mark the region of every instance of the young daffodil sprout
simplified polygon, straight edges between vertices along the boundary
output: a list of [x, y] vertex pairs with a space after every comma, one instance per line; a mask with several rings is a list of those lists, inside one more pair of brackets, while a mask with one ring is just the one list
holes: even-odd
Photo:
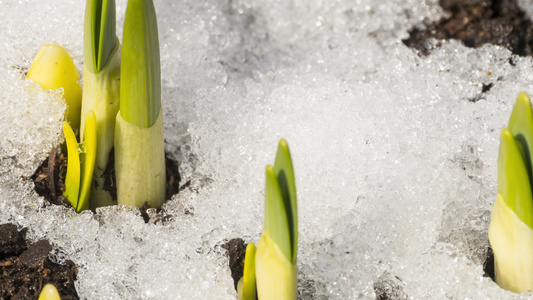
[[263, 300], [275, 299], [280, 300], [293, 300], [297, 298], [297, 272], [296, 259], [298, 235], [297, 201], [296, 196], [295, 180], [291, 157], [286, 141], [282, 139], [279, 144], [274, 167], [266, 166], [265, 209], [265, 217], [263, 233], [258, 243], [255, 258], [256, 275], [258, 299]]
[[515, 292], [533, 291], [533, 198], [532, 194], [533, 128], [533, 114], [529, 97], [525, 92], [519, 94], [511, 115], [508, 128], [502, 128], [499, 152], [498, 165], [498, 194], [492, 212], [489, 230], [489, 238], [494, 254], [495, 280], [503, 288]]
[[146, 201], [150, 207], [159, 208], [165, 200], [166, 182], [163, 130], [163, 117], [161, 105], [161, 77], [158, 32], [155, 10], [152, 0], [129, 0], [125, 19], [121, 67], [120, 98], [120, 110], [116, 117], [115, 140], [115, 170], [117, 185], [117, 196], [119, 204], [141, 207]]
[[[84, 142], [80, 144], [77, 143], [75, 134], [67, 122], [62, 123], [67, 147], [68, 157], [67, 171], [65, 181], [65, 190], [63, 194], [70, 202], [78, 213], [88, 208], [96, 156], [97, 143], [96, 124], [96, 118], [93, 111], [89, 111], [85, 123]], [[81, 147], [81, 154], [78, 152]]]
[[61, 300], [60, 296], [57, 290], [54, 285], [50, 284], [46, 284], [41, 291], [40, 295], [38, 299], [39, 300]]
[[84, 37], [84, 67], [83, 90], [83, 100], [81, 112], [81, 135], [82, 139], [85, 124], [84, 120], [91, 109], [96, 115], [96, 128], [98, 144], [95, 169], [91, 195], [91, 208], [115, 204], [110, 193], [104, 190], [105, 179], [104, 174], [108, 164], [109, 155], [114, 146], [115, 122], [117, 113], [119, 109], [120, 73], [120, 44], [116, 35], [116, 9], [114, 0], [87, 0], [85, 14]]
[[54, 44], [47, 44], [41, 48], [35, 57], [29, 70], [26, 77], [39, 85], [43, 89], [56, 89], [63, 88], [63, 97], [67, 103], [66, 118], [74, 130], [78, 130], [80, 125], [80, 114], [82, 93], [80, 85], [78, 83], [79, 75], [72, 59], [66, 50], [61, 46]]
[[238, 295], [240, 300], [256, 300], [256, 286], [255, 263], [255, 254], [256, 250], [253, 242], [251, 242], [247, 245], [246, 249], [244, 265], [243, 276], [239, 281], [237, 285], [237, 289]]

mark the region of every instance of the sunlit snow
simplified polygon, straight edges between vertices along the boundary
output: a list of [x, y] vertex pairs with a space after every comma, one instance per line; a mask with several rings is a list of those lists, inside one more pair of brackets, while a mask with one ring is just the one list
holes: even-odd
[[[31, 240], [46, 238], [53, 244], [55, 261], [72, 260], [80, 267], [76, 287], [81, 299], [236, 299], [227, 258], [221, 244], [236, 236], [256, 243], [262, 232], [265, 164], [273, 164], [278, 140], [286, 137], [292, 153], [297, 183], [300, 228], [298, 258], [300, 299], [375, 299], [374, 287], [392, 282], [404, 295], [413, 299], [494, 299], [528, 297], [503, 291], [482, 272], [488, 246], [487, 231], [497, 186], [497, 158], [500, 130], [506, 124], [519, 91], [533, 92], [533, 59], [515, 57], [516, 66], [509, 65], [510, 51], [489, 44], [479, 49], [466, 48], [458, 41], [444, 41], [429, 57], [421, 57], [401, 42], [410, 28], [424, 19], [437, 20], [443, 13], [436, 1], [315, 0], [257, 0], [155, 1], [159, 26], [166, 149], [179, 161], [185, 189], [165, 204], [163, 214], [152, 213], [150, 222], [146, 225], [135, 208], [109, 207], [76, 215], [73, 209], [48, 205], [34, 191], [30, 177], [52, 148], [62, 141], [61, 124], [64, 104], [22, 77], [40, 47], [47, 43], [61, 44], [70, 52], [80, 72], [83, 66], [83, 22], [85, 1], [45, 0], [41, 1], [0, 1], [0, 216], [0, 223], [11, 222], [28, 229]], [[126, 0], [117, 1], [117, 33], [121, 40]], [[483, 84], [494, 84], [488, 92], [481, 94]]]

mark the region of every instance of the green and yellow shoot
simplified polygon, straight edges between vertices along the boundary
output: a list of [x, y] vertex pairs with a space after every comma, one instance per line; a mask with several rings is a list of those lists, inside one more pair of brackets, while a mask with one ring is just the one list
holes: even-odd
[[98, 73], [102, 71], [110, 60], [117, 45], [116, 28], [116, 9], [114, 0], [88, 0], [86, 4], [84, 31], [84, 46], [85, 50], [84, 61], [86, 68], [93, 73]]
[[64, 48], [55, 44], [47, 44], [41, 48], [35, 57], [29, 70], [26, 77], [39, 85], [43, 89], [49, 89], [53, 90], [63, 88], [63, 97], [66, 101], [67, 107], [65, 114], [67, 120], [75, 131], [79, 130], [80, 122], [80, 114], [82, 95], [81, 87], [78, 83], [79, 75], [72, 58]]
[[265, 211], [265, 221], [263, 233], [267, 232], [278, 246], [288, 260], [293, 264], [296, 260], [298, 233], [297, 206], [295, 182], [294, 174], [291, 157], [287, 143], [283, 138], [279, 143], [278, 150], [273, 169], [270, 165], [266, 167]]
[[503, 288], [516, 292], [533, 291], [533, 198], [532, 194], [533, 122], [533, 114], [529, 97], [526, 93], [521, 92], [511, 114], [508, 128], [502, 128], [498, 162], [498, 194], [492, 211], [491, 222], [489, 229], [489, 239], [494, 252], [495, 266], [495, 280]]
[[[115, 200], [104, 187], [108, 185], [104, 176], [111, 152], [115, 147], [115, 172], [118, 203], [142, 207], [146, 201], [152, 207], [159, 208], [165, 200], [166, 182], [163, 129], [163, 117], [161, 103], [161, 78], [159, 45], [156, 15], [153, 0], [130, 0], [127, 7], [124, 31], [124, 46], [122, 59], [120, 52], [120, 44], [116, 35], [116, 9], [114, 0], [87, 0], [85, 11], [84, 40], [84, 60], [83, 93], [77, 81], [79, 76], [72, 60], [64, 49], [56, 45], [46, 45], [37, 55], [27, 77], [40, 84], [42, 88], [49, 89], [63, 88], [68, 108], [68, 115], [63, 127], [68, 153], [68, 163], [64, 195], [78, 212], [88, 208], [94, 209], [98, 207], [115, 204]], [[78, 127], [80, 140], [79, 145], [76, 138]], [[84, 99], [80, 105], [81, 95]]]
[[[242, 281], [242, 286], [238, 292], [241, 300], [247, 300], [254, 299], [253, 295], [257, 286], [257, 295], [259, 300], [275, 299], [280, 300], [295, 300], [297, 296], [297, 268], [296, 264], [298, 237], [298, 220], [296, 190], [294, 172], [290, 153], [286, 140], [280, 139], [274, 166], [266, 166], [265, 206], [265, 216], [263, 233], [258, 243], [256, 251], [246, 250], [244, 275]], [[255, 255], [255, 275], [256, 283], [252, 282], [252, 277], [246, 269], [250, 259], [249, 255]]]
[[91, 196], [90, 207], [94, 209], [101, 206], [111, 205], [116, 203], [109, 192], [104, 190], [105, 182], [104, 173], [107, 167], [110, 154], [114, 146], [115, 122], [119, 108], [120, 94], [120, 44], [116, 35], [116, 9], [114, 0], [87, 0], [85, 14], [84, 37], [84, 67], [83, 90], [83, 100], [81, 112], [81, 137], [83, 137], [86, 116], [91, 109], [97, 116], [96, 123], [97, 141], [98, 147], [96, 155], [96, 161]]
[[[63, 88], [63, 96], [67, 103], [66, 120], [63, 124], [63, 128], [68, 154], [68, 163], [65, 181], [65, 190], [63, 194], [69, 201], [77, 212], [87, 209], [95, 161], [96, 149], [96, 138], [95, 115], [91, 110], [88, 114], [85, 129], [85, 142], [77, 144], [76, 133], [80, 127], [81, 88], [78, 83], [79, 75], [72, 59], [66, 50], [58, 45], [45, 45], [37, 54], [26, 77], [39, 84], [44, 89], [54, 89]], [[80, 145], [83, 150], [81, 156], [79, 151]]]
[[161, 77], [158, 32], [155, 10], [152, 0], [129, 0], [127, 8], [124, 29], [122, 59], [121, 63], [120, 102], [120, 110], [116, 117], [115, 140], [115, 169], [117, 188], [117, 196], [119, 204], [141, 207], [146, 201], [150, 207], [160, 208], [165, 200], [166, 184], [166, 175], [164, 151], [163, 124], [163, 117], [161, 105]]
[[67, 122], [63, 122], [63, 129], [66, 141], [68, 158], [67, 171], [65, 181], [65, 190], [63, 194], [70, 202], [77, 212], [80, 212], [87, 209], [89, 205], [89, 200], [96, 156], [97, 143], [96, 124], [96, 118], [93, 111], [89, 111], [85, 125], [84, 142], [80, 144], [77, 143], [75, 134]]

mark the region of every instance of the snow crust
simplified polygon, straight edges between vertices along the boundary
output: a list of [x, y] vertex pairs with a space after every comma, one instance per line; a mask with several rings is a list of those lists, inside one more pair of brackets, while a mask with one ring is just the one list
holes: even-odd
[[[487, 232], [497, 187], [497, 158], [500, 129], [505, 126], [519, 91], [533, 92], [533, 59], [517, 57], [501, 47], [486, 45], [479, 49], [466, 48], [458, 41], [442, 41], [429, 57], [421, 57], [401, 43], [408, 30], [423, 19], [436, 20], [443, 14], [436, 1], [349, 1], [257, 0], [155, 1], [159, 26], [166, 149], [179, 161], [185, 188], [164, 205], [162, 213], [151, 212], [150, 222], [145, 224], [136, 208], [108, 207], [78, 215], [71, 209], [46, 204], [33, 190], [33, 183], [28, 179], [52, 148], [62, 142], [61, 123], [65, 106], [57, 93], [44, 92], [23, 77], [37, 51], [46, 43], [59, 43], [70, 52], [81, 74], [83, 63], [83, 29], [84, 1], [0, 1], [0, 147], [0, 223], [11, 222], [28, 229], [31, 240], [48, 238], [57, 250], [53, 254], [56, 261], [72, 260], [80, 267], [76, 288], [82, 299], [236, 299], [223, 242], [236, 237], [257, 243], [263, 228], [264, 165], [273, 164], [278, 140], [286, 137], [291, 150], [296, 175], [300, 225], [298, 257], [300, 299], [375, 299], [375, 286], [392, 285], [398, 298], [425, 299], [521, 299], [532, 295], [507, 293], [482, 274], [488, 246]], [[121, 39], [126, 1], [117, 1], [117, 33]], [[482, 94], [484, 84], [493, 86]]]

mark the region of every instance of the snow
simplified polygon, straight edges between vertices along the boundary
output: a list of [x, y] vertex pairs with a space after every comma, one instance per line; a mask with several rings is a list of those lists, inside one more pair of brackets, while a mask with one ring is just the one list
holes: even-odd
[[[64, 107], [58, 95], [40, 91], [34, 84], [21, 78], [42, 44], [61, 43], [71, 54], [80, 72], [83, 65], [83, 27], [84, 1], [0, 1], [0, 105], [0, 223], [11, 222], [29, 229], [28, 236], [33, 240], [48, 238], [54, 246], [54, 260], [72, 259], [79, 268], [76, 287], [81, 299], [236, 299], [223, 242], [236, 237], [257, 243], [262, 230], [263, 214], [264, 165], [274, 163], [277, 141], [284, 136], [290, 145], [296, 174], [300, 224], [298, 258], [300, 299], [375, 299], [374, 285], [393, 284], [411, 299], [516, 299], [529, 297], [502, 290], [482, 272], [488, 245], [487, 231], [497, 186], [497, 158], [500, 130], [506, 124], [519, 91], [533, 92], [533, 59], [515, 57], [507, 50], [490, 44], [478, 49], [466, 48], [458, 41], [444, 41], [429, 57], [421, 57], [401, 43], [410, 28], [424, 19], [436, 20], [443, 14], [436, 1], [347, 1], [256, 0], [156, 1], [161, 51], [163, 100], [166, 148], [179, 161], [183, 179], [191, 185], [167, 202], [159, 215], [152, 211], [150, 223], [145, 224], [135, 208], [109, 207], [79, 214], [63, 207], [49, 206], [33, 190], [33, 183], [28, 179], [54, 146], [62, 142], [61, 117]], [[126, 1], [117, 1], [117, 33], [121, 39]], [[482, 93], [483, 84], [494, 84], [488, 92]], [[517, 65], [508, 64], [511, 56]]]

